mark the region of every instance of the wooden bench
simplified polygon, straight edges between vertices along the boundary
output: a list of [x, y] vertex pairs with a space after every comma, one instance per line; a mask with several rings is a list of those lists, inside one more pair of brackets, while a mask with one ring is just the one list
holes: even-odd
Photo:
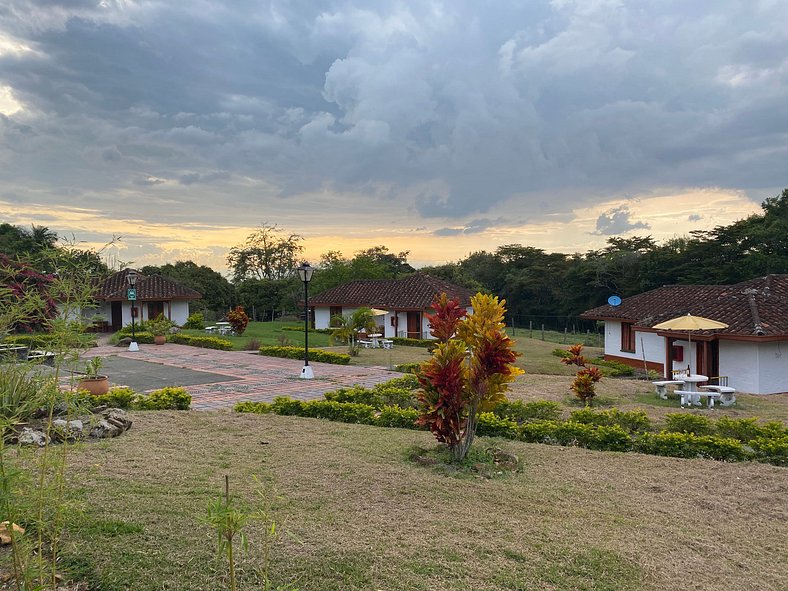
[[683, 381], [675, 380], [665, 380], [663, 381], [656, 381], [651, 383], [656, 387], [656, 392], [661, 399], [667, 399], [667, 385], [682, 385], [685, 383]]
[[[698, 387], [703, 390], [716, 392], [720, 396], [718, 396], [720, 403], [724, 406], [730, 406], [734, 404], [736, 400], [735, 394], [736, 390], [732, 387], [716, 385], [707, 385]], [[710, 406], [713, 406], [710, 399]]]

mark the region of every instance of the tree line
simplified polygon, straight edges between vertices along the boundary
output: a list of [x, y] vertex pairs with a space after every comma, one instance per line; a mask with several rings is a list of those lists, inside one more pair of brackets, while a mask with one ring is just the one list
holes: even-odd
[[[572, 254], [553, 253], [521, 244], [504, 245], [492, 251], [477, 251], [458, 261], [426, 267], [420, 270], [454, 283], [507, 299], [508, 322], [527, 326], [527, 319], [539, 319], [550, 328], [561, 329], [586, 310], [605, 303], [610, 295], [631, 296], [666, 284], [729, 284], [773, 273], [788, 273], [788, 190], [763, 202], [761, 213], [708, 231], [696, 231], [658, 243], [650, 236], [610, 237], [605, 247]], [[207, 266], [188, 261], [140, 268], [141, 273], [165, 275], [202, 293], [204, 298], [193, 303], [193, 310], [220, 316], [239, 303], [257, 320], [269, 320], [301, 309], [302, 286], [293, 271], [303, 259], [303, 238], [266, 222], [228, 252], [229, 279]], [[333, 249], [321, 255], [309, 291], [313, 294], [358, 279], [397, 279], [416, 272], [408, 262], [409, 251], [393, 252], [381, 244], [357, 252], [350, 258]], [[0, 253], [36, 260], [36, 252], [56, 247], [57, 235], [44, 227], [34, 226], [29, 230], [0, 223]]]

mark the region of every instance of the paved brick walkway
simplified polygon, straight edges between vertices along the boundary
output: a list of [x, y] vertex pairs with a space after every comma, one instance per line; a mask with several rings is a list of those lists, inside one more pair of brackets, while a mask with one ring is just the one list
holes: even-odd
[[123, 348], [104, 345], [89, 350], [84, 357], [101, 356], [135, 360], [159, 364], [173, 368], [174, 386], [177, 382], [177, 376], [183, 372], [193, 370], [225, 376], [231, 380], [204, 384], [184, 386], [192, 397], [192, 408], [196, 410], [230, 409], [237, 402], [246, 400], [270, 402], [277, 396], [286, 396], [301, 400], [319, 399], [328, 391], [357, 384], [369, 387], [402, 375], [383, 368], [336, 365], [310, 362], [316, 377], [310, 381], [298, 378], [304, 361], [269, 357], [238, 351], [233, 352], [212, 350], [167, 343], [161, 346], [141, 344], [139, 352], [130, 352]]

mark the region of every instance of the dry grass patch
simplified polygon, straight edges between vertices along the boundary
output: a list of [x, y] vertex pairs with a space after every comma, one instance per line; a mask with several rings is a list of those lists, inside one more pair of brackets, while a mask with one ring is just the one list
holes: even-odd
[[[589, 590], [681, 589], [778, 590], [788, 586], [788, 567], [777, 557], [788, 555], [788, 519], [785, 470], [763, 464], [737, 464], [599, 452], [510, 442], [495, 442], [522, 458], [523, 472], [492, 480], [448, 477], [407, 460], [413, 448], [433, 446], [430, 434], [272, 415], [161, 412], [134, 413], [135, 427], [120, 439], [79, 447], [72, 455], [70, 481], [87, 514], [73, 524], [65, 558], [105, 589], [169, 589], [214, 590], [221, 586], [214, 568], [214, 535], [199, 521], [209, 502], [220, 493], [225, 473], [243, 502], [254, 502], [253, 474], [271, 478], [282, 498], [274, 505], [287, 533], [273, 553], [272, 573], [279, 582], [295, 582], [302, 591], [339, 589], [510, 590], [516, 589]], [[263, 536], [251, 528], [252, 553], [242, 562], [241, 575], [247, 589], [260, 557], [253, 544]]]

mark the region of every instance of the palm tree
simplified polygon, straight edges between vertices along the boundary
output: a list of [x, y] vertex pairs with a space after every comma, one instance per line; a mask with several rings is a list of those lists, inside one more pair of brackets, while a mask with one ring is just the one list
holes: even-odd
[[336, 315], [331, 318], [331, 324], [335, 326], [331, 334], [332, 339], [338, 339], [349, 344], [349, 353], [352, 357], [358, 354], [358, 349], [356, 345], [356, 337], [358, 332], [363, 331], [374, 331], [376, 327], [372, 310], [365, 307], [356, 310], [353, 314], [345, 316], [340, 315]]

